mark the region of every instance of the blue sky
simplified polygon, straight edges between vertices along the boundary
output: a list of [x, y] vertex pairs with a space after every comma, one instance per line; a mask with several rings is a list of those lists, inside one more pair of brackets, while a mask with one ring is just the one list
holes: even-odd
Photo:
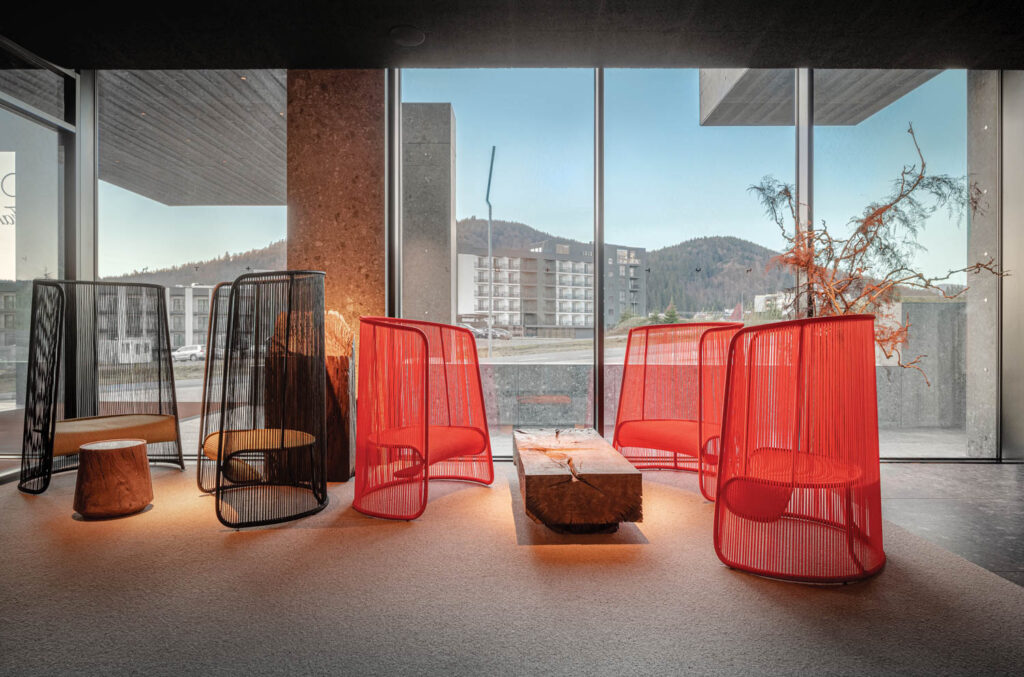
[[[782, 242], [747, 187], [767, 174], [792, 181], [794, 156], [792, 127], [700, 127], [697, 70], [625, 70], [606, 70], [605, 93], [606, 236], [609, 241], [653, 249], [704, 235], [733, 235], [778, 249]], [[593, 71], [585, 69], [522, 69], [514, 70], [408, 70], [403, 73], [404, 102], [452, 102], [456, 120], [456, 213], [459, 218], [486, 215], [485, 195], [490, 147], [498, 146], [492, 195], [495, 218], [521, 221], [548, 232], [585, 241], [591, 239], [593, 212]], [[966, 73], [951, 70], [940, 75], [857, 126], [816, 128], [815, 217], [839, 227], [870, 201], [883, 196], [903, 164], [916, 160], [905, 126], [913, 120], [931, 172], [963, 175], [966, 171]], [[144, 267], [155, 268], [262, 246], [285, 235], [285, 207], [167, 207], [102, 182], [100, 189], [100, 273], [106, 275]], [[943, 217], [927, 227], [921, 242], [930, 250], [919, 262], [928, 272], [965, 265], [966, 222], [958, 228]]]

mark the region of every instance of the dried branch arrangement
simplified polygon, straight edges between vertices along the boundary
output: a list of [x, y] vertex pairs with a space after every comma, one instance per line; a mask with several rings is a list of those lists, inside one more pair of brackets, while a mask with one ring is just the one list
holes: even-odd
[[999, 276], [1007, 275], [992, 257], [932, 278], [913, 268], [913, 257], [924, 249], [918, 242], [918, 237], [928, 218], [943, 209], [959, 224], [967, 213], [973, 216], [982, 211], [983, 190], [963, 177], [927, 174], [925, 160], [911, 124], [907, 130], [916, 152], [917, 162], [903, 167], [890, 193], [881, 200], [867, 205], [859, 216], [850, 218], [847, 237], [837, 237], [823, 221], [819, 228], [810, 223], [801, 224], [793, 186], [768, 176], [749, 188], [758, 198], [786, 241], [788, 247], [772, 263], [786, 267], [796, 274], [797, 286], [792, 290], [794, 309], [809, 316], [829, 316], [864, 313], [876, 315], [875, 341], [887, 357], [895, 357], [899, 366], [918, 370], [928, 383], [927, 376], [921, 366], [922, 354], [907, 359], [903, 353], [911, 326], [909, 314], [905, 321], [885, 313], [888, 307], [909, 289], [928, 290], [948, 300], [966, 293], [968, 286], [954, 291], [945, 285], [954, 275], [987, 273]]

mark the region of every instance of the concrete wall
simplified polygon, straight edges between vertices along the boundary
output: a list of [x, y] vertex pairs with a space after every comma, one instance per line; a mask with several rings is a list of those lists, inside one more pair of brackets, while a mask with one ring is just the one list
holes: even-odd
[[[999, 389], [999, 277], [984, 273], [970, 276], [966, 307], [966, 401], [970, 403], [966, 413], [968, 457], [994, 458], [998, 451]], [[999, 202], [999, 96], [1000, 80], [998, 71], [981, 71], [969, 70], [967, 76], [967, 130], [968, 178], [983, 191], [981, 208], [970, 217], [967, 263], [994, 261], [999, 262], [999, 237], [1000, 225]]]
[[[915, 370], [889, 365], [876, 366], [879, 424], [882, 429], [917, 428], [941, 428], [964, 429], [966, 422], [966, 395], [965, 352], [967, 303], [903, 303], [903, 315], [912, 321], [911, 340], [905, 351], [908, 358], [918, 354], [928, 354], [923, 363], [932, 386]], [[547, 364], [500, 363], [481, 365], [489, 423], [493, 426], [550, 426], [593, 425], [592, 405], [593, 393], [592, 366], [585, 364]], [[611, 432], [615, 421], [622, 377], [622, 365], [606, 365], [604, 406], [607, 432]]]
[[402, 103], [402, 230], [403, 234], [402, 313], [405, 318], [447, 323], [455, 322], [457, 300], [454, 272], [456, 268], [455, 181], [455, 116], [449, 103]]

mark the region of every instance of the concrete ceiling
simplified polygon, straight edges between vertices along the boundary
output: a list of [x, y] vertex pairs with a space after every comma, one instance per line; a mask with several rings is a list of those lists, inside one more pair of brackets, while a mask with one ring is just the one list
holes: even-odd
[[[790, 69], [700, 69], [700, 120], [702, 125], [712, 126], [749, 125], [794, 125], [794, 71]], [[816, 69], [814, 73], [814, 124], [819, 125], [856, 125], [937, 75], [942, 70], [892, 70], [878, 69], [850, 70]]]
[[[1024, 68], [1024, 3], [987, 0], [846, 0], [833, 2], [722, 0], [419, 0], [304, 0], [300, 3], [262, 0], [222, 2], [182, 0], [174, 3], [98, 3], [78, 1], [67, 7], [31, 2], [6, 3], [0, 33], [40, 55], [66, 67], [130, 69], [219, 68], [471, 67], [506, 66], [785, 68], [796, 66], [823, 68]], [[426, 33], [424, 44], [405, 48], [388, 37], [392, 27], [414, 25]]]
[[286, 200], [286, 70], [121, 71], [111, 70], [99, 73], [99, 178], [168, 205], [284, 205]]

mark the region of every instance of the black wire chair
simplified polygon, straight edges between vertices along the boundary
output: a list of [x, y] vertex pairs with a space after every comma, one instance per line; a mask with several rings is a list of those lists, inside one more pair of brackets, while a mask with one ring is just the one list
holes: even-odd
[[212, 294], [196, 480], [201, 491], [215, 495], [217, 517], [226, 527], [237, 528], [274, 524], [314, 514], [327, 506], [325, 459], [325, 393], [324, 273], [311, 270], [245, 274], [230, 284], [217, 285]]
[[77, 469], [79, 447], [85, 443], [116, 438], [139, 438], [147, 440], [149, 463], [170, 463], [184, 469], [175, 395], [164, 287], [150, 284], [54, 280], [34, 280], [33, 285], [21, 469], [19, 490], [36, 495], [48, 489], [52, 473]]

